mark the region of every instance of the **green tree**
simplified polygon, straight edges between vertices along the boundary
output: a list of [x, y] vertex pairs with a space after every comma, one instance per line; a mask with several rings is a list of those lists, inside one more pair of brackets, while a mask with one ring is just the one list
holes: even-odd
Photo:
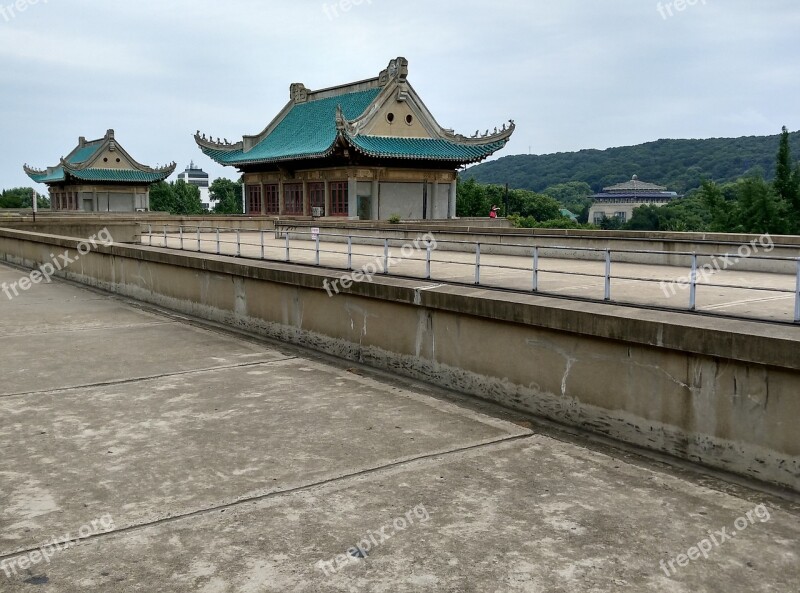
[[587, 206], [591, 206], [592, 201], [589, 197], [594, 193], [590, 185], [585, 182], [573, 181], [554, 185], [547, 187], [541, 193], [555, 199], [565, 208], [575, 213], [582, 213]]
[[182, 179], [175, 182], [160, 182], [150, 186], [150, 210], [155, 211], [167, 212], [177, 215], [199, 215], [204, 213], [199, 190], [196, 186], [185, 183]]
[[698, 195], [701, 201], [705, 206], [711, 217], [711, 222], [708, 229], [713, 232], [729, 232], [733, 225], [732, 216], [733, 209], [726, 199], [721, 188], [715, 182], [704, 180]]
[[523, 217], [532, 217], [541, 222], [548, 220], [558, 219], [562, 218], [560, 213], [561, 205], [558, 201], [548, 196], [524, 190], [511, 190], [509, 193], [509, 214], [518, 214]]
[[625, 227], [630, 230], [643, 231], [661, 230], [661, 225], [660, 208], [652, 205], [644, 205], [634, 209], [632, 216]]
[[787, 229], [787, 209], [786, 204], [778, 195], [773, 186], [760, 177], [752, 177], [742, 181], [739, 186], [739, 194], [736, 212], [737, 226], [734, 230], [738, 232], [751, 233], [757, 233], [784, 234]]
[[775, 179], [773, 185], [779, 200], [783, 201], [789, 214], [788, 228], [792, 232], [800, 231], [800, 165], [793, 170], [789, 140], [789, 132], [784, 125], [781, 134], [777, 158]]
[[[7, 208], [20, 209], [32, 207], [32, 197], [34, 193], [34, 188], [19, 187], [2, 191], [0, 194], [0, 208]], [[50, 208], [50, 199], [36, 192], [37, 198], [37, 208]]]
[[623, 224], [618, 218], [614, 217], [609, 218], [604, 216], [600, 223], [600, 228], [603, 230], [618, 230], [622, 228]]
[[150, 186], [150, 210], [153, 211], [175, 213], [177, 206], [177, 200], [172, 183], [161, 181]]
[[235, 182], [225, 178], [217, 178], [212, 183], [210, 187], [210, 198], [212, 202], [216, 202], [214, 208], [214, 212], [220, 214], [240, 214], [243, 212], [242, 201], [242, 184], [241, 179]]
[[471, 217], [488, 216], [491, 205], [488, 201], [486, 186], [479, 184], [473, 179], [463, 181], [459, 178], [457, 186], [456, 211], [458, 217]]
[[199, 189], [196, 185], [188, 184], [184, 180], [179, 180], [174, 183], [174, 188], [177, 204], [176, 210], [173, 214], [184, 215], [200, 215], [205, 213], [202, 203]]

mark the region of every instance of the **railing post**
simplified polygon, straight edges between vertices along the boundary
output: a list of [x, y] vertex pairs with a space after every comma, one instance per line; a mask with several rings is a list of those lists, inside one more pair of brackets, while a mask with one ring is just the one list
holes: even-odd
[[347, 263], [347, 267], [348, 271], [352, 270], [352, 236], [348, 234], [348, 240]]
[[241, 243], [240, 230], [238, 227], [236, 230], [236, 257], [240, 257], [241, 255]]
[[264, 261], [265, 255], [265, 231], [261, 230], [259, 234], [260, 236], [260, 259]]
[[604, 289], [604, 301], [611, 301], [611, 251], [608, 249], [606, 249], [605, 258], [605, 266]]
[[290, 239], [288, 231], [285, 236], [285, 261], [288, 262], [290, 261]]
[[319, 234], [317, 234], [315, 240], [315, 265], [319, 266], [320, 264], [320, 239]]
[[690, 285], [689, 310], [693, 312], [696, 308], [696, 297], [697, 275], [697, 254], [693, 252], [692, 256], [692, 260], [690, 278]]
[[800, 257], [797, 261], [797, 276], [796, 283], [795, 306], [795, 312], [794, 319], [795, 323], [800, 323]]
[[426, 279], [431, 280], [431, 262], [432, 248], [430, 244], [428, 244], [426, 250]]
[[221, 255], [221, 249], [220, 234], [220, 230], [217, 226], [216, 231], [216, 253], [217, 255]]
[[475, 279], [474, 283], [477, 285], [480, 285], [480, 266], [481, 252], [480, 243], [476, 243], [476, 249], [475, 253], [476, 257], [475, 266]]
[[537, 245], [533, 251], [533, 266], [532, 289], [533, 292], [538, 292], [538, 284], [539, 262], [539, 249]]
[[389, 265], [388, 261], [389, 257], [389, 239], [385, 237], [384, 242], [384, 257], [383, 274], [389, 274], [388, 264]]
[[152, 246], [152, 234], [153, 236], [152, 224], [151, 226], [149, 223], [148, 228], [149, 246]]
[[164, 225], [164, 232], [163, 230], [164, 238], [164, 247], [167, 248], [168, 246], [167, 229], [167, 225]]
[[180, 245], [180, 250], [183, 250], [184, 248], [183, 228], [182, 226], [179, 227]]
[[201, 231], [199, 225], [197, 228], [197, 244], [198, 252], [202, 252], [201, 245]]

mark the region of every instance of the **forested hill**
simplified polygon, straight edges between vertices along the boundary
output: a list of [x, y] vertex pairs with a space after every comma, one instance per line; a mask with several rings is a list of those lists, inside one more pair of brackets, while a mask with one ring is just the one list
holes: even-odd
[[[660, 140], [640, 145], [599, 150], [588, 149], [577, 152], [542, 155], [520, 155], [508, 156], [469, 168], [462, 175], [464, 179], [474, 178], [480, 183], [507, 184], [512, 188], [525, 189], [539, 192], [552, 185], [574, 181], [585, 181], [596, 191], [613, 184], [626, 181], [636, 174], [640, 180], [666, 186], [671, 190], [683, 193], [700, 186], [703, 179], [721, 182], [733, 181], [752, 172], [759, 171], [769, 180], [775, 175], [775, 161], [780, 135], [698, 140]], [[800, 155], [800, 132], [792, 132], [789, 137], [793, 155]]]

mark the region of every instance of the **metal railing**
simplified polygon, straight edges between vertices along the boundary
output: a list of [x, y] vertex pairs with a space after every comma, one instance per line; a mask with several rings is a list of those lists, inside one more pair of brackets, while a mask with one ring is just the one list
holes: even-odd
[[[473, 285], [546, 295], [637, 305], [653, 306], [668, 310], [711, 311], [698, 308], [698, 289], [719, 288], [786, 295], [769, 299], [747, 299], [742, 303], [794, 298], [793, 322], [800, 323], [800, 258], [749, 255], [747, 259], [766, 260], [786, 268], [788, 274], [772, 274], [785, 282], [791, 268], [794, 287], [768, 286], [708, 282], [700, 263], [701, 258], [741, 259], [738, 255], [688, 252], [555, 246], [534, 246], [518, 244], [448, 240], [434, 240], [425, 244], [421, 240], [395, 239], [353, 234], [330, 234], [299, 230], [285, 231], [253, 231], [207, 227], [176, 227], [173, 231], [168, 225], [156, 232], [149, 224], [147, 232], [142, 232], [142, 243], [149, 246], [252, 259], [319, 266], [350, 272], [362, 270], [366, 267], [353, 265], [356, 258], [368, 258], [376, 263], [374, 274], [378, 274]], [[688, 274], [682, 278], [649, 277], [614, 274], [614, 265], [643, 265], [629, 260], [650, 256], [689, 259]], [[658, 284], [667, 300], [677, 294], [676, 286], [688, 289], [688, 305], [684, 307], [670, 306], [650, 297], [645, 301], [613, 300], [612, 287], [620, 282]], [[602, 286], [602, 298], [571, 294], [564, 288], [544, 286], [543, 275], [588, 278]], [[542, 261], [548, 260], [602, 263], [602, 273], [578, 270], [542, 268]], [[510, 273], [514, 279], [510, 284], [486, 279], [490, 271]], [[472, 272], [435, 274], [442, 265], [472, 267]], [[418, 253], [398, 258], [391, 255], [399, 243], [402, 248], [414, 244]], [[525, 261], [525, 266], [489, 262], [488, 257], [510, 257], [515, 261]], [[353, 250], [356, 245], [372, 247], [379, 250], [370, 252]], [[407, 264], [419, 264], [420, 273], [412, 273]], [[401, 273], [391, 270], [400, 263], [405, 264]], [[570, 253], [583, 252], [583, 258], [569, 257]], [[736, 317], [761, 319], [751, 315], [729, 315]], [[658, 264], [657, 267], [676, 268], [674, 264]], [[522, 287], [520, 279], [524, 277], [530, 278]], [[569, 288], [596, 288], [590, 285]], [[341, 250], [330, 247], [342, 244]], [[321, 243], [322, 238], [328, 238], [326, 244]]]

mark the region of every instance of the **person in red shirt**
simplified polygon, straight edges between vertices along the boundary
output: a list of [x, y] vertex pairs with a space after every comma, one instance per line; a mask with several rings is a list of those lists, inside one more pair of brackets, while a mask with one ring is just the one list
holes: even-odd
[[497, 218], [498, 214], [496, 213], [498, 213], [500, 209], [497, 205], [493, 205], [491, 209], [489, 214], [490, 218]]

